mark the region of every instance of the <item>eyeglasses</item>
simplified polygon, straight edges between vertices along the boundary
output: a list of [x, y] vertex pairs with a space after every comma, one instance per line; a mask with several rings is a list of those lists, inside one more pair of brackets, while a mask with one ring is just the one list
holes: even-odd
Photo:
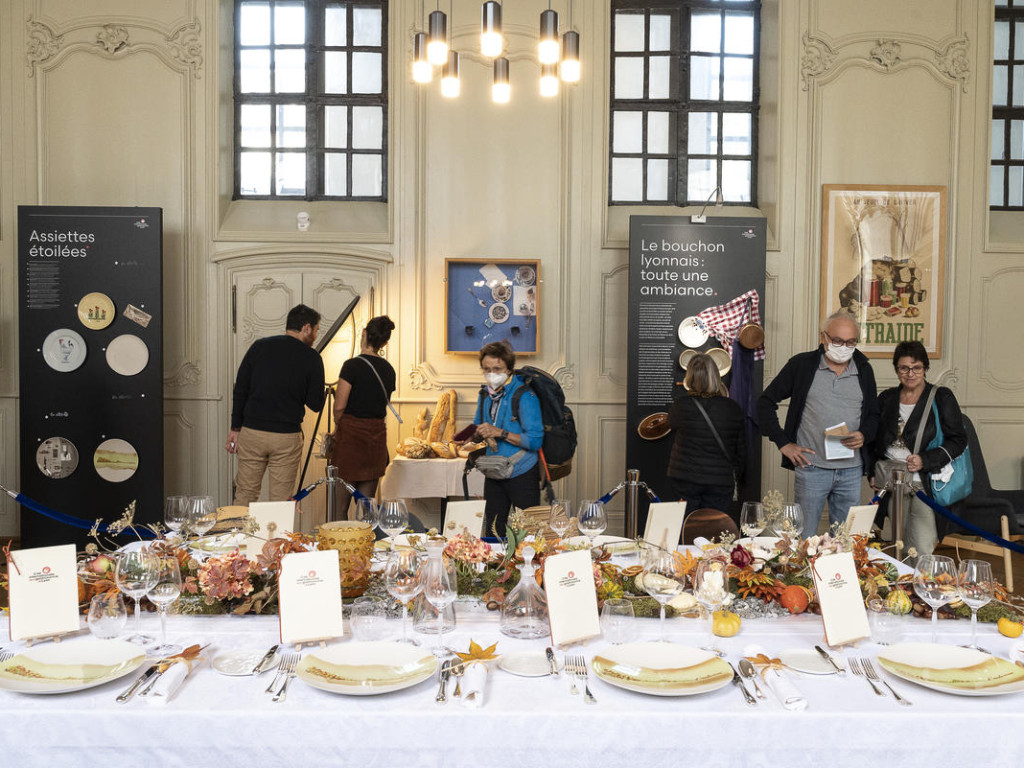
[[898, 366], [896, 369], [900, 375], [913, 376], [921, 375], [925, 369], [923, 365], [917, 365], [913, 366]]
[[857, 346], [859, 339], [850, 339], [846, 340], [842, 339], [836, 339], [832, 337], [826, 332], [822, 331], [823, 334], [833, 346], [844, 346], [852, 348]]
[[481, 366], [482, 372], [486, 374], [489, 373], [507, 373], [508, 370], [506, 366], [502, 365], [503, 366], [490, 366], [492, 367]]

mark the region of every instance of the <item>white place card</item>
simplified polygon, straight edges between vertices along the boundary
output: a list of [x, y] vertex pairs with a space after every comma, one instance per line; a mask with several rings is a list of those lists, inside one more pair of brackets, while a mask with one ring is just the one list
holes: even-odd
[[552, 644], [556, 646], [570, 644], [601, 634], [591, 555], [589, 550], [579, 550], [546, 557], [544, 564], [544, 584], [548, 605]]
[[877, 504], [850, 506], [847, 518], [847, 522], [850, 534], [866, 536], [870, 534], [878, 508]]
[[652, 544], [673, 549], [679, 544], [687, 505], [685, 501], [678, 502], [659, 502], [650, 504], [645, 531], [643, 539]]
[[836, 554], [820, 556], [813, 562], [812, 573], [824, 627], [825, 641], [831, 648], [855, 642], [870, 637], [870, 629], [857, 575], [852, 552], [844, 552]]
[[331, 550], [288, 554], [282, 560], [279, 582], [279, 601], [280, 639], [283, 644], [311, 642], [343, 636], [342, 598], [339, 569], [338, 552]]
[[75, 631], [80, 628], [76, 550], [73, 544], [61, 545], [11, 551], [8, 564], [9, 598], [10, 615], [9, 620], [10, 639], [14, 641], [53, 636]]
[[484, 515], [486, 500], [470, 500], [466, 501], [449, 501], [446, 506], [444, 528], [441, 534], [449, 538], [466, 531], [474, 536], [479, 537], [483, 536]]
[[245, 543], [247, 557], [254, 559], [261, 551], [263, 546], [269, 539], [283, 536], [287, 533], [295, 530], [296, 501], [277, 501], [275, 502], [251, 502], [249, 506], [249, 514], [258, 525], [254, 536], [247, 537]]

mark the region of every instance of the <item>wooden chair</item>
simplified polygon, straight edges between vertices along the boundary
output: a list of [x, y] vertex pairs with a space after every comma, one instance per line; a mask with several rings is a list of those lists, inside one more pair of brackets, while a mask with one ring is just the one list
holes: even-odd
[[739, 537], [739, 529], [735, 521], [722, 511], [709, 508], [702, 508], [689, 513], [684, 519], [682, 531], [682, 541], [684, 545], [693, 544], [695, 538], [702, 537], [712, 539], [720, 536], [724, 533], [730, 533]]

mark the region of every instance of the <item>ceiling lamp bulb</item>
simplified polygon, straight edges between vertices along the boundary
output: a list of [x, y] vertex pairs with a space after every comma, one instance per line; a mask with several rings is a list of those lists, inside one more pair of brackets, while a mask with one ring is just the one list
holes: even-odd
[[414, 36], [414, 49], [412, 65], [412, 76], [415, 83], [428, 83], [432, 80], [433, 74], [433, 67], [427, 58], [427, 50], [428, 38], [426, 33], [420, 32]]
[[454, 51], [449, 51], [447, 62], [442, 69], [441, 90], [442, 96], [449, 98], [457, 98], [460, 94], [461, 90], [460, 73], [460, 56], [458, 52]]
[[502, 32], [502, 26], [501, 7], [496, 0], [488, 0], [482, 4], [481, 13], [481, 51], [482, 55], [492, 58], [501, 56], [504, 42]]
[[429, 14], [429, 37], [427, 45], [427, 59], [433, 66], [442, 66], [446, 64], [449, 52], [447, 38], [447, 16], [443, 11], [435, 10]]
[[545, 64], [541, 65], [540, 94], [544, 97], [553, 97], [558, 95], [559, 89], [559, 81], [556, 70], [556, 64]]
[[563, 35], [562, 41], [562, 56], [560, 64], [560, 76], [563, 81], [574, 83], [579, 81], [581, 72], [579, 49], [580, 37], [577, 32], [570, 30]]
[[538, 50], [538, 59], [541, 64], [555, 64], [559, 61], [558, 13], [549, 8], [540, 14], [540, 28]]
[[504, 57], [494, 59], [493, 67], [492, 102], [504, 104], [509, 102], [511, 93], [510, 82], [510, 64], [508, 59]]

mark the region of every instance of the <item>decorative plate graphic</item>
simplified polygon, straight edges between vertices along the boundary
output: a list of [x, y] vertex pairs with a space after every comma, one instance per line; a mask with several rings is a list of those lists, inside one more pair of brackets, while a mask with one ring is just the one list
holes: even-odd
[[86, 358], [87, 346], [82, 336], [73, 330], [63, 328], [52, 331], [46, 338], [41, 348], [44, 359], [51, 368], [59, 372], [68, 372], [73, 371], [80, 367]]
[[684, 319], [680, 324], [678, 330], [678, 336], [681, 342], [687, 346], [693, 348], [697, 348], [703, 345], [707, 340], [709, 336], [709, 331], [706, 325], [702, 320], [695, 316], [691, 316]]
[[527, 286], [534, 284], [536, 277], [536, 272], [532, 266], [524, 265], [518, 268], [516, 272], [516, 280], [520, 285]]
[[114, 438], [103, 441], [97, 448], [94, 454], [93, 461], [96, 471], [102, 478], [111, 482], [122, 482], [133, 476], [138, 467], [138, 455], [134, 447], [128, 442], [121, 439]]
[[512, 286], [505, 284], [500, 284], [491, 288], [491, 294], [494, 301], [503, 303], [508, 301], [512, 296]]
[[725, 376], [731, 369], [731, 356], [727, 350], [719, 347], [713, 347], [707, 350], [707, 354], [713, 359], [719, 371], [720, 376]]
[[669, 424], [669, 414], [665, 412], [658, 412], [649, 415], [642, 419], [637, 428], [638, 435], [645, 440], [658, 440], [668, 435], [671, 431]]
[[507, 304], [496, 303], [491, 305], [488, 311], [489, 318], [495, 323], [503, 323], [507, 321], [510, 313]]
[[147, 346], [141, 338], [132, 334], [123, 334], [113, 339], [106, 348], [106, 359], [109, 367], [117, 373], [126, 376], [133, 376], [145, 369], [149, 359], [149, 351]]
[[81, 323], [86, 327], [92, 330], [100, 330], [109, 326], [115, 318], [115, 308], [113, 302], [107, 295], [100, 292], [92, 292], [82, 297], [77, 304], [78, 317]]
[[56, 436], [44, 440], [37, 449], [36, 456], [36, 462], [39, 469], [45, 476], [55, 479], [60, 479], [70, 476], [76, 469], [79, 462], [79, 454], [75, 445], [67, 438]]

